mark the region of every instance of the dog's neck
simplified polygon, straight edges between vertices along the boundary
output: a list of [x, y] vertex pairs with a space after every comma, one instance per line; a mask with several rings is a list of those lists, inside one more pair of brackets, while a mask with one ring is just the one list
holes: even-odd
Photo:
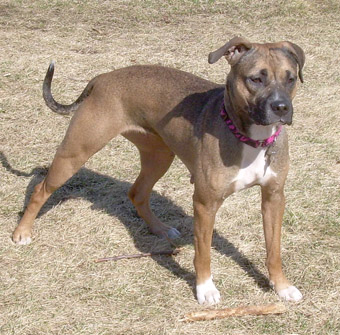
[[241, 113], [237, 113], [233, 110], [231, 110], [232, 106], [224, 99], [224, 101], [221, 107], [220, 114], [222, 118], [225, 122], [230, 130], [234, 135], [237, 138], [242, 142], [255, 148], [262, 148], [272, 146], [270, 145], [274, 143], [281, 132], [283, 126], [273, 125], [258, 125], [252, 122], [245, 122], [240, 118]]
[[256, 140], [262, 140], [270, 137], [273, 135], [274, 135], [278, 128], [276, 125], [270, 125], [264, 126], [260, 125], [252, 124], [248, 129], [247, 133], [249, 134], [248, 136], [253, 139]]

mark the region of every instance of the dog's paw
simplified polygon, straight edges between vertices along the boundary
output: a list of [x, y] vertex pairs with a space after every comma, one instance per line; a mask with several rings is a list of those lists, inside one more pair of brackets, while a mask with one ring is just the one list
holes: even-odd
[[175, 228], [171, 227], [173, 228], [170, 228], [167, 232], [167, 237], [171, 239], [175, 239], [180, 237], [181, 235], [179, 231]]
[[294, 286], [290, 286], [285, 289], [280, 290], [277, 292], [280, 298], [284, 300], [289, 301], [297, 302], [301, 300], [303, 296], [302, 295], [300, 291]]
[[27, 245], [31, 243], [32, 241], [31, 235], [32, 237], [32, 235], [30, 231], [25, 231], [17, 228], [14, 232], [12, 238], [13, 242], [19, 245]]
[[201, 304], [206, 304], [211, 305], [216, 304], [220, 302], [220, 294], [218, 290], [216, 288], [211, 278], [208, 279], [208, 280], [203, 283], [196, 286], [197, 299], [200, 305]]

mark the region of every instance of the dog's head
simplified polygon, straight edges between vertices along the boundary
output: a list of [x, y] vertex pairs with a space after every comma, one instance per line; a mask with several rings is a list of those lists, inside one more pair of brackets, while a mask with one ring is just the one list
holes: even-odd
[[285, 41], [283, 42], [262, 44], [252, 43], [240, 37], [235, 37], [217, 50], [209, 54], [208, 60], [210, 64], [214, 63], [224, 55], [231, 67], [231, 70], [227, 78], [227, 88], [231, 104], [235, 111], [242, 113], [241, 117], [246, 118], [251, 122], [261, 125], [268, 125], [277, 123], [286, 124], [291, 124], [293, 112], [292, 100], [296, 92], [296, 83], [298, 78], [303, 82], [302, 70], [305, 60], [304, 52], [300, 47], [293, 43]]

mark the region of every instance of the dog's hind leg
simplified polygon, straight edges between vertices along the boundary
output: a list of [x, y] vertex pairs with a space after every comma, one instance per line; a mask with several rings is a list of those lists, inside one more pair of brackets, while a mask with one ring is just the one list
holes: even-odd
[[63, 185], [67, 180], [73, 176], [92, 155], [98, 151], [111, 139], [120, 133], [123, 129], [124, 120], [117, 115], [119, 111], [113, 116], [111, 112], [102, 110], [95, 105], [91, 99], [87, 99], [78, 109], [72, 119], [70, 125], [63, 141], [57, 151], [51, 166], [45, 179], [36, 186], [22, 218], [13, 234], [13, 242], [20, 244], [29, 244], [31, 241], [33, 223], [41, 208], [53, 192]]
[[130, 199], [136, 208], [139, 216], [143, 218], [152, 233], [160, 237], [164, 237], [175, 238], [180, 236], [180, 233], [174, 228], [170, 228], [159, 220], [152, 211], [149, 204], [150, 194], [154, 185], [166, 172], [173, 161], [175, 155], [167, 146], [160, 137], [159, 138], [157, 135], [133, 132], [123, 135], [135, 144], [140, 151], [141, 169], [140, 173], [128, 194]]

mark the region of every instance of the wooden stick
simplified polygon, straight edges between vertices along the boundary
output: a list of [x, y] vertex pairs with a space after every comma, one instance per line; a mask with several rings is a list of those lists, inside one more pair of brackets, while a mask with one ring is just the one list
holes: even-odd
[[219, 319], [230, 317], [249, 315], [259, 315], [276, 314], [280, 314], [286, 312], [286, 307], [282, 304], [271, 304], [269, 305], [247, 306], [233, 308], [215, 309], [217, 310], [212, 309], [204, 310], [190, 313], [185, 315], [181, 321], [189, 322], [196, 321]]
[[146, 253], [135, 254], [125, 255], [121, 255], [117, 256], [109, 257], [102, 258], [95, 260], [96, 263], [108, 261], [116, 261], [124, 259], [130, 259], [146, 257], [158, 256], [162, 255], [169, 256], [177, 255], [180, 251], [180, 249], [175, 249], [173, 250], [168, 250], [156, 252]]

